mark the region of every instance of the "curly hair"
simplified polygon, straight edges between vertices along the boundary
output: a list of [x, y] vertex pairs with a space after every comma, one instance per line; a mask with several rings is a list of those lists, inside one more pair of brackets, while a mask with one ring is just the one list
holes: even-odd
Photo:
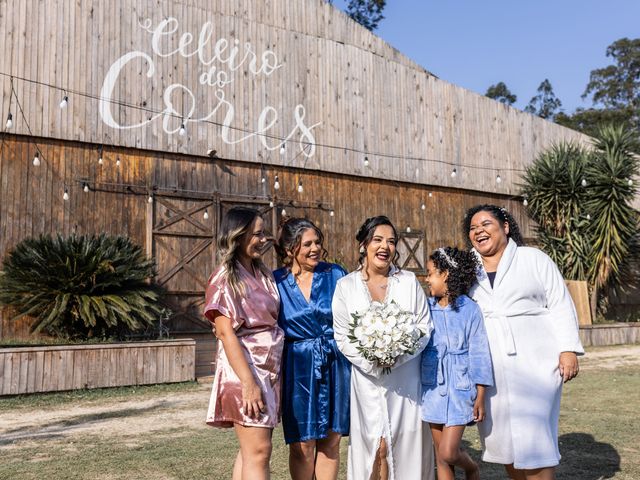
[[277, 243], [274, 245], [278, 256], [283, 265], [290, 270], [292, 265], [300, 250], [302, 237], [306, 230], [311, 229], [315, 232], [319, 239], [321, 247], [321, 258], [324, 261], [328, 253], [324, 246], [324, 236], [321, 230], [311, 221], [305, 218], [289, 218], [281, 225], [278, 237]]
[[443, 247], [433, 251], [429, 257], [438, 271], [442, 273], [449, 272], [446, 281], [449, 303], [456, 312], [458, 310], [457, 299], [462, 295], [466, 295], [469, 291], [476, 281], [476, 275], [479, 268], [480, 264], [475, 254], [469, 251], [459, 249], [455, 247]]
[[[394, 238], [397, 244], [399, 237], [396, 229], [387, 216], [374, 216], [366, 219], [359, 229], [356, 234], [356, 239], [360, 247], [358, 263], [359, 263], [359, 269], [364, 268], [364, 261], [366, 257], [366, 250], [374, 235], [375, 230], [378, 226], [385, 225], [390, 226], [392, 229], [394, 234]], [[392, 261], [393, 265], [399, 268], [396, 263], [399, 257], [399, 253], [396, 248]]]
[[509, 227], [509, 232], [507, 235], [508, 238], [513, 239], [517, 246], [524, 246], [525, 244], [518, 224], [514, 218], [505, 208], [490, 204], [484, 204], [482, 205], [477, 205], [467, 210], [466, 214], [463, 220], [462, 225], [465, 236], [467, 247], [471, 249], [472, 245], [469, 236], [471, 221], [474, 215], [479, 212], [484, 211], [490, 214], [497, 221], [501, 224], [508, 223]]
[[[237, 295], [244, 295], [245, 289], [243, 282], [240, 278], [237, 265], [243, 239], [250, 231], [254, 221], [260, 214], [256, 209], [245, 207], [234, 207], [227, 211], [222, 220], [218, 239], [217, 240], [219, 263], [223, 265], [225, 269], [225, 276], [233, 292]], [[262, 271], [265, 275], [270, 276], [270, 271], [261, 260], [253, 260], [254, 266]]]

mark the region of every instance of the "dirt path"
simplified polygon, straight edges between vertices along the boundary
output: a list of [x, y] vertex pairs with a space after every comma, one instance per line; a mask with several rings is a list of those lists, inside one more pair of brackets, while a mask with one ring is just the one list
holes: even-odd
[[[15, 411], [0, 412], [0, 448], [10, 448], [13, 441], [57, 437], [61, 440], [73, 441], [74, 436], [85, 435], [97, 435], [118, 437], [124, 441], [130, 436], [132, 443], [134, 437], [141, 434], [153, 432], [161, 433], [177, 426], [198, 429], [207, 429], [204, 421], [211, 385], [208, 381], [198, 385], [194, 392], [173, 394], [163, 398], [131, 399], [117, 400], [107, 402], [100, 401], [94, 406], [87, 404], [78, 405], [66, 404], [57, 407], [50, 407], [46, 410], [21, 411], [17, 416]], [[591, 349], [581, 360], [581, 369], [586, 370], [597, 368], [613, 369], [626, 365], [640, 365], [640, 345], [615, 347]]]

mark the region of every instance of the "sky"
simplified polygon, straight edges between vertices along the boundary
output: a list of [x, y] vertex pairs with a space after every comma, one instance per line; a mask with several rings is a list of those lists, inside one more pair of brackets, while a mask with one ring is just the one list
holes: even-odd
[[[592, 105], [589, 99], [583, 100], [581, 96], [588, 82], [591, 70], [613, 64], [612, 59], [606, 57], [606, 47], [622, 37], [640, 38], [640, 0], [388, 0], [384, 12], [385, 18], [374, 33], [424, 68], [442, 79], [483, 95], [490, 85], [503, 81], [517, 97], [516, 108], [524, 108], [545, 78], [549, 79], [556, 95], [562, 102], [562, 110], [570, 114], [578, 107], [588, 108]], [[334, 6], [344, 10], [347, 2], [343, 0], [334, 0]]]

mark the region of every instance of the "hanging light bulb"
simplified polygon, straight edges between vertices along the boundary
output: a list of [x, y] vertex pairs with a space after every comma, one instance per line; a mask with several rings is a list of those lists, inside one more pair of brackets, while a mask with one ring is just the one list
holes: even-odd
[[116, 162], [116, 166], [119, 167], [121, 162], [120, 159], [121, 158], [117, 158]]
[[285, 152], [285, 146], [286, 142], [283, 138], [282, 143], [280, 149], [280, 153], [282, 156]]
[[428, 195], [430, 198], [433, 197], [433, 193], [431, 192], [429, 192]]
[[286, 210], [285, 209], [284, 207], [281, 211], [281, 215], [284, 216], [288, 215], [287, 214]]
[[497, 174], [496, 179], [496, 183], [500, 184], [502, 181], [502, 179], [500, 175], [501, 174]]
[[297, 188], [298, 193], [303, 193], [304, 189], [301, 181], [300, 180]]
[[633, 181], [630, 177], [627, 181], [628, 185], [629, 186], [633, 186]]
[[526, 197], [523, 200], [523, 204], [524, 206], [528, 206], [528, 201]]
[[154, 196], [150, 195], [148, 196], [148, 200], [147, 200], [149, 204], [152, 204], [153, 202], [153, 197]]
[[69, 195], [68, 190], [66, 187], [64, 190], [63, 199], [64, 201], [68, 201], [69, 199]]
[[452, 177], [450, 178], [455, 178], [457, 175], [457, 169], [455, 168], [454, 167], [450, 175]]
[[369, 167], [369, 161], [367, 156], [365, 156], [364, 159], [364, 165], [365, 167]]
[[590, 220], [591, 218], [590, 214], [587, 214], [586, 217], [587, 220]]
[[275, 190], [279, 190], [280, 189], [280, 185], [278, 175], [275, 175], [274, 184], [274, 188]]
[[335, 213], [334, 210], [330, 210], [329, 215], [332, 217], [334, 217]]
[[179, 135], [181, 136], [185, 136], [186, 134], [186, 129], [185, 124], [183, 121], [179, 130]]
[[587, 182], [585, 178], [583, 178], [581, 182], [582, 187], [586, 187], [587, 186]]
[[209, 217], [208, 211], [206, 208], [203, 215], [203, 217], [206, 221]]
[[99, 165], [103, 165], [103, 161], [102, 154], [100, 154], [98, 159], [98, 163]]
[[88, 193], [90, 190], [88, 183], [84, 183], [83, 190], [86, 193]]
[[68, 105], [68, 101], [69, 99], [67, 95], [64, 95], [62, 100], [59, 105], [60, 109], [65, 109]]
[[426, 206], [423, 202], [421, 205], [421, 210], [424, 210], [422, 211], [426, 210]]
[[411, 227], [409, 226], [406, 227], [406, 232], [409, 233], [411, 233]]
[[40, 166], [41, 162], [40, 160], [40, 156], [39, 152], [36, 152], [35, 154], [32, 162], [34, 166]]
[[266, 183], [266, 178], [263, 176], [261, 179], [261, 183], [263, 184]]
[[7, 118], [6, 124], [6, 128], [7, 130], [12, 128], [13, 124], [13, 117], [11, 112], [9, 112]]
[[272, 201], [269, 202], [269, 207], [272, 208], [274, 207], [274, 202]]

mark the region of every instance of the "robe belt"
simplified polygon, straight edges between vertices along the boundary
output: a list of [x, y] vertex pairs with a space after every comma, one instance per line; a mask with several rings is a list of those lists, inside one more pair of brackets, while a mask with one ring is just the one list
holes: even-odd
[[514, 355], [517, 353], [514, 339], [512, 330], [507, 316], [503, 315], [499, 315], [488, 311], [485, 315], [485, 320], [495, 321], [499, 328], [503, 338], [506, 351], [507, 355]]
[[313, 352], [312, 357], [313, 370], [315, 379], [318, 380], [322, 379], [323, 373], [328, 367], [329, 359], [333, 354], [332, 343], [334, 341], [334, 337], [331, 333], [317, 337], [308, 339], [287, 339], [286, 343], [312, 343]]
[[438, 390], [441, 396], [445, 396], [447, 393], [447, 389], [445, 385], [444, 365], [445, 357], [449, 355], [462, 355], [468, 353], [468, 348], [458, 349], [450, 349], [445, 345], [438, 349], [438, 353], [440, 357], [438, 365], [437, 380], [438, 386]]

